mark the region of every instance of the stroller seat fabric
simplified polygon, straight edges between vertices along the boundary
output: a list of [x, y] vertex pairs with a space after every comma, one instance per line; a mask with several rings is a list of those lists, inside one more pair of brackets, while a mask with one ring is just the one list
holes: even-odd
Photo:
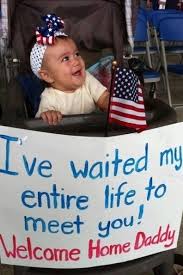
[[23, 96], [24, 97], [28, 115], [31, 118], [35, 117], [36, 112], [37, 113], [40, 101], [40, 96], [43, 91], [45, 87], [44, 83], [34, 75], [32, 74], [20, 74], [17, 76], [17, 80], [21, 87], [22, 88]]

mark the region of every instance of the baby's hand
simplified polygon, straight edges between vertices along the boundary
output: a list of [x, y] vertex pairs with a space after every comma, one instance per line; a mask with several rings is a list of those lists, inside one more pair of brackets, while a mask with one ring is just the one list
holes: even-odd
[[58, 111], [50, 110], [51, 111], [47, 111], [40, 114], [42, 115], [40, 115], [44, 122], [46, 122], [50, 125], [56, 125], [60, 122], [62, 118], [62, 114]]

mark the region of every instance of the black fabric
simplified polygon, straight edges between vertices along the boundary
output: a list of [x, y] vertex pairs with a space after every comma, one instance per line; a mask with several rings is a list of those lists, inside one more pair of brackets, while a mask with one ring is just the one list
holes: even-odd
[[29, 63], [29, 54], [31, 46], [30, 44], [31, 40], [34, 35], [36, 27], [42, 24], [41, 20], [41, 16], [47, 13], [55, 13], [65, 20], [65, 31], [75, 40], [79, 47], [87, 48], [88, 50], [108, 48], [114, 48], [114, 51], [118, 57], [118, 59], [122, 59], [123, 53], [123, 32], [125, 23], [124, 20], [124, 16], [118, 4], [113, 2], [93, 0], [59, 0], [23, 0], [16, 7], [11, 29], [11, 41], [17, 55], [23, 62]]
[[0, 120], [2, 116], [2, 108], [0, 104]]
[[177, 9], [177, 5], [179, 1], [180, 0], [167, 0], [166, 5], [166, 9]]
[[141, 60], [137, 58], [132, 58], [128, 60], [128, 64], [130, 69], [132, 69], [137, 76], [138, 76], [141, 83], [142, 84], [144, 84], [144, 80], [143, 73], [146, 71], [155, 71], [151, 68], [145, 63]]
[[157, 10], [159, 6], [158, 2], [160, 1], [158, 0], [152, 0], [152, 8], [155, 10]]
[[[166, 4], [165, 8], [168, 9], [176, 9], [177, 7], [177, 3], [178, 5], [179, 0], [167, 0], [166, 3]], [[157, 10], [159, 7], [159, 3], [158, 5], [159, 0], [154, 0], [152, 1], [153, 9]]]
[[22, 89], [23, 94], [27, 109], [28, 115], [30, 118], [34, 118], [38, 110], [40, 102], [40, 96], [43, 91], [45, 87], [44, 83], [34, 75], [32, 74], [19, 74], [17, 77], [17, 81], [18, 81]]

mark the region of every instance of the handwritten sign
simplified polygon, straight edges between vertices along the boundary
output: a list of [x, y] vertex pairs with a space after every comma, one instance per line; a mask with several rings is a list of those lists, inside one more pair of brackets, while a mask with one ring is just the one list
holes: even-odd
[[5, 127], [0, 127], [0, 253], [2, 263], [40, 267], [61, 268], [77, 268], [104, 265], [127, 261], [176, 247], [181, 219], [182, 209], [183, 183], [183, 123], [173, 125], [133, 134], [106, 138], [98, 137], [81, 137], [51, 134]]

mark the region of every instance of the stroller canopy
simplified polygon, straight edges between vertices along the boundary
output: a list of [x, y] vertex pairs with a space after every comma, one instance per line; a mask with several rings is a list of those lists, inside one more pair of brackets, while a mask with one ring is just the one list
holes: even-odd
[[[65, 21], [65, 31], [75, 40], [79, 47], [88, 49], [89, 50], [99, 50], [105, 48], [112, 48], [118, 61], [121, 61], [123, 56], [125, 46], [128, 42], [129, 19], [128, 16], [131, 16], [131, 25], [134, 26], [138, 5], [138, 0], [123, 1], [119, 0], [51, 0], [2, 0], [2, 1], [7, 1], [8, 9], [8, 36], [7, 38], [9, 47], [15, 51], [17, 58], [24, 62], [29, 62], [29, 54], [36, 27], [42, 24], [41, 20], [41, 16], [47, 13], [55, 13]], [[128, 29], [126, 22], [128, 19]]]

